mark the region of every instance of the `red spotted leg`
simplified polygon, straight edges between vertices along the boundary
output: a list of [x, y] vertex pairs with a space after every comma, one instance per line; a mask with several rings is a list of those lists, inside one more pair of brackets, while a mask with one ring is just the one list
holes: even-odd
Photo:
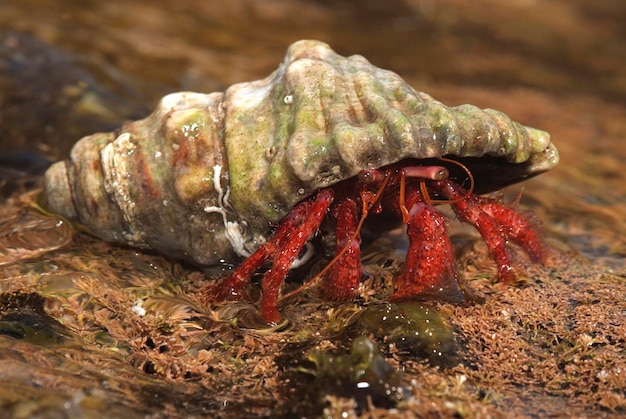
[[406, 200], [408, 212], [407, 234], [409, 238], [409, 248], [407, 254], [405, 271], [396, 282], [396, 290], [392, 296], [395, 300], [433, 297], [455, 303], [460, 303], [465, 300], [465, 296], [459, 284], [459, 276], [456, 269], [452, 244], [447, 234], [445, 224], [445, 217], [436, 211], [433, 206], [426, 203], [419, 190], [409, 190]]
[[514, 209], [500, 204], [492, 200], [480, 198], [478, 198], [483, 210], [487, 213], [500, 224], [506, 237], [518, 244], [524, 249], [533, 262], [539, 262], [543, 260], [544, 252], [545, 247], [543, 243], [541, 234], [536, 227], [539, 221], [536, 221], [530, 216], [517, 213]]
[[333, 214], [337, 221], [336, 232], [336, 255], [340, 255], [323, 278], [323, 285], [324, 292], [329, 299], [345, 301], [353, 298], [358, 288], [362, 275], [362, 267], [360, 257], [360, 248], [361, 240], [357, 230], [359, 222], [359, 214], [357, 205], [355, 201], [348, 198], [336, 204], [335, 208], [333, 208]]
[[542, 247], [538, 236], [530, 227], [526, 219], [514, 211], [492, 201], [469, 194], [460, 186], [449, 180], [434, 181], [430, 185], [450, 199], [457, 201], [452, 204], [454, 210], [459, 218], [472, 224], [478, 231], [486, 242], [497, 265], [499, 273], [499, 280], [504, 283], [514, 283], [516, 278], [512, 265], [512, 258], [506, 245], [509, 239], [518, 242], [527, 252], [532, 260], [541, 259]]
[[[360, 225], [368, 212], [380, 197], [383, 191], [390, 184], [400, 184], [402, 188], [399, 210], [407, 212], [404, 206], [404, 191], [405, 177], [440, 179], [449, 176], [446, 168], [442, 166], [409, 166], [395, 172], [391, 170], [383, 171], [375, 169], [367, 169], [360, 172], [358, 176], [361, 189], [360, 196], [363, 206], [360, 218], [357, 203], [352, 198], [347, 198], [336, 204], [332, 214], [337, 219], [336, 234], [336, 256], [324, 278], [324, 292], [330, 298], [336, 300], [348, 300], [354, 296], [358, 288], [362, 274], [362, 266], [360, 258], [360, 247], [361, 241], [359, 231]], [[371, 192], [372, 187], [379, 190], [375, 193]], [[409, 217], [403, 213], [403, 217]]]
[[208, 301], [220, 301], [230, 298], [239, 298], [243, 289], [248, 283], [253, 273], [258, 269], [269, 259], [273, 259], [272, 266], [264, 275], [262, 281], [262, 295], [260, 305], [261, 316], [269, 324], [277, 324], [280, 320], [277, 305], [279, 289], [281, 284], [301, 250], [318, 229], [333, 200], [333, 191], [329, 189], [321, 189], [315, 199], [301, 202], [282, 220], [278, 228], [266, 243], [250, 256], [234, 271], [216, 286], [201, 291]]

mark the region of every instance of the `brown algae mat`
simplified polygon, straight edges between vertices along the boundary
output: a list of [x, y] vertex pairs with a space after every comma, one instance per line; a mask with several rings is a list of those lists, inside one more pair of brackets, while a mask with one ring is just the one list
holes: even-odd
[[[5, 265], [0, 266], [0, 353], [3, 387], [0, 404], [16, 417], [46, 416], [60, 413], [84, 416], [143, 414], [153, 417], [249, 417], [253, 416], [350, 417], [471, 417], [620, 416], [626, 408], [625, 314], [626, 310], [624, 273], [592, 264], [554, 238], [547, 239], [553, 248], [545, 265], [525, 266], [522, 275], [527, 283], [513, 288], [490, 282], [496, 271], [483, 242], [467, 234], [455, 236], [462, 273], [485, 302], [465, 307], [414, 303], [392, 304], [374, 300], [367, 288], [384, 287], [386, 278], [400, 268], [400, 261], [377, 247], [365, 255], [372, 278], [365, 285], [359, 304], [330, 304], [322, 300], [315, 286], [283, 302], [282, 313], [291, 322], [287, 330], [247, 329], [245, 315], [255, 309], [247, 303], [228, 303], [206, 308], [193, 295], [211, 276], [155, 255], [112, 246], [84, 235], [73, 235], [71, 228], [29, 207], [33, 194], [13, 197], [2, 208], [2, 235]], [[300, 279], [292, 278], [286, 286], [296, 288]], [[10, 257], [6, 249], [21, 249]]]

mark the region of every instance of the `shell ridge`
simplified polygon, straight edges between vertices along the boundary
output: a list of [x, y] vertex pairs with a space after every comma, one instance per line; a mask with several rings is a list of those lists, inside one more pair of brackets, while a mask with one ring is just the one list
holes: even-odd
[[[286, 82], [292, 87], [295, 98], [292, 107], [293, 116], [292, 121], [293, 129], [286, 146], [286, 163], [294, 177], [290, 189], [296, 191], [303, 187], [308, 193], [314, 186], [333, 183], [328, 177], [329, 172], [328, 167], [334, 167], [338, 161], [333, 133], [336, 129], [337, 118], [334, 111], [338, 106], [345, 110], [343, 95], [337, 88], [336, 84], [342, 80], [341, 69], [335, 68], [327, 63], [322, 61], [303, 58], [306, 63], [301, 63], [294, 69], [294, 73], [289, 72], [285, 75], [295, 74], [293, 78], [287, 78]], [[305, 85], [297, 81], [301, 78], [313, 79], [317, 81]], [[289, 198], [282, 201], [289, 202]]]
[[95, 234], [103, 236], [110, 240], [119, 241], [124, 239], [115, 227], [125, 222], [119, 208], [107, 193], [104, 186], [104, 175], [101, 164], [101, 149], [115, 139], [113, 133], [107, 134], [94, 134], [83, 139], [76, 144], [72, 150], [68, 174], [72, 181], [72, 188], [74, 192], [71, 197], [77, 210], [76, 213], [78, 221]]
[[232, 204], [240, 221], [246, 221], [260, 229], [264, 229], [261, 223], [254, 220], [255, 212], [258, 218], [263, 214], [257, 201], [259, 190], [266, 176], [269, 165], [265, 159], [260, 159], [254, 150], [270, 148], [273, 144], [274, 138], [267, 133], [274, 132], [273, 118], [269, 117], [272, 112], [263, 108], [271, 92], [271, 84], [282, 76], [285, 66], [281, 65], [277, 70], [267, 77], [252, 83], [238, 83], [231, 86], [225, 92], [223, 101], [224, 117], [224, 136], [225, 154], [228, 161], [231, 192], [230, 196]]
[[[301, 98], [294, 88], [293, 83], [289, 75], [290, 68], [286, 67], [282, 75], [284, 83], [277, 83], [273, 88], [272, 94], [275, 100], [270, 101], [271, 113], [276, 128], [273, 134], [273, 139], [270, 148], [266, 149], [264, 157], [268, 164], [268, 170], [260, 185], [262, 190], [267, 192], [263, 194], [263, 201], [269, 214], [282, 213], [290, 204], [286, 196], [293, 195], [293, 191], [298, 188], [298, 177], [291, 164], [281, 164], [285, 161], [291, 161], [292, 138], [297, 135], [296, 127], [297, 111], [293, 111], [298, 105]], [[276, 187], [282, 185], [289, 185], [285, 188]]]
[[389, 99], [383, 94], [384, 90], [377, 71], [365, 58], [352, 56], [357, 67], [351, 74], [351, 89], [357, 102], [351, 106], [350, 116], [356, 115], [356, 119], [348, 119], [348, 122], [334, 139], [341, 158], [346, 163], [348, 176], [353, 176], [364, 168], [376, 167], [390, 163], [394, 159], [403, 151], [391, 143], [398, 139], [392, 135], [391, 123], [393, 119]]
[[498, 129], [499, 138], [498, 145], [495, 156], [508, 158], [516, 152], [520, 145], [518, 139], [518, 130], [509, 117], [503, 113], [492, 109], [484, 109], [483, 111], [489, 115], [493, 122], [493, 123]]
[[518, 142], [519, 146], [515, 153], [511, 155], [509, 161], [517, 163], [521, 163], [526, 161], [530, 158], [531, 152], [531, 144], [530, 133], [521, 124], [517, 123], [512, 123], [516, 130], [517, 134]]
[[105, 146], [101, 151], [101, 167], [103, 172], [104, 188], [108, 195], [118, 207], [126, 224], [127, 230], [123, 232], [124, 238], [134, 244], [142, 243], [142, 230], [137, 217], [136, 204], [132, 196], [129, 183], [130, 173], [127, 158], [135, 150], [135, 146], [132, 135], [128, 132], [123, 132], [116, 139]]

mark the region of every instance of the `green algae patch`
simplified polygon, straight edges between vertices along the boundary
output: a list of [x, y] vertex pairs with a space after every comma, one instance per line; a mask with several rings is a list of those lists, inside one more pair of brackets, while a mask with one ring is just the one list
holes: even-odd
[[365, 336], [360, 336], [353, 341], [351, 352], [337, 354], [317, 348], [310, 350], [306, 356], [312, 367], [301, 367], [296, 370], [315, 378], [307, 387], [308, 391], [299, 393], [304, 399], [298, 408], [303, 412], [320, 412], [327, 406], [328, 394], [338, 398], [353, 399], [356, 403], [356, 411], [363, 411], [372, 406], [387, 408], [394, 408], [405, 396], [405, 391], [401, 385], [402, 379], [401, 373], [388, 363], [379, 351], [375, 343]]
[[389, 303], [370, 306], [364, 310], [357, 321], [360, 327], [365, 331], [372, 333], [378, 338], [389, 344], [393, 344], [398, 350], [439, 362], [447, 363], [454, 353], [454, 331], [452, 327], [446, 320], [440, 311], [430, 305], [414, 302], [403, 302], [401, 303]]
[[5, 293], [0, 295], [0, 335], [9, 337], [15, 340], [35, 345], [46, 346], [65, 345], [76, 342], [76, 338], [72, 333], [56, 320], [47, 314], [44, 309], [45, 298], [35, 293], [24, 294], [20, 293]]

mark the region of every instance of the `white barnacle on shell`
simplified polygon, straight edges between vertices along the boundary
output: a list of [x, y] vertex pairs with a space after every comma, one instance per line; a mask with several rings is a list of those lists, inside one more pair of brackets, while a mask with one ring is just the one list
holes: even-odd
[[222, 168], [219, 164], [213, 167], [213, 183], [214, 188], [218, 193], [218, 206], [204, 206], [204, 212], [209, 213], [218, 213], [222, 215], [224, 226], [224, 232], [225, 236], [231, 244], [233, 249], [237, 255], [244, 257], [250, 256], [251, 252], [245, 249], [246, 242], [239, 222], [228, 220], [228, 213], [227, 208], [232, 206], [228, 200], [229, 189], [228, 186], [225, 194], [221, 184], [221, 172]]

